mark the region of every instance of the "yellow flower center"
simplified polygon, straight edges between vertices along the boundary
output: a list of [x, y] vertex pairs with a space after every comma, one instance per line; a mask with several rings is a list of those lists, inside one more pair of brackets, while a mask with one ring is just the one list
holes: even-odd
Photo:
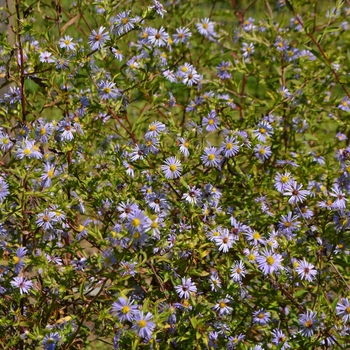
[[32, 153], [30, 149], [29, 148], [25, 148], [27, 149], [24, 149], [23, 153], [26, 155], [30, 155]]
[[122, 307], [121, 312], [124, 314], [126, 314], [130, 312], [130, 307], [126, 305]]
[[313, 324], [314, 323], [310, 320], [309, 320], [305, 322], [304, 325], [306, 328], [311, 328]]
[[275, 260], [272, 256], [268, 256], [266, 259], [267, 264], [271, 266], [272, 265], [274, 264]]
[[40, 135], [42, 135], [42, 136], [46, 134], [46, 129], [43, 127], [41, 127], [40, 130]]
[[47, 173], [47, 175], [50, 179], [53, 178], [54, 174], [54, 169], [50, 169]]
[[265, 134], [266, 133], [266, 129], [264, 128], [260, 128], [260, 130], [259, 130], [261, 134]]
[[226, 303], [222, 301], [222, 302], [219, 303], [220, 308], [224, 308], [226, 305]]
[[122, 22], [125, 26], [129, 21], [129, 19], [127, 18], [124, 18], [123, 17]]
[[212, 161], [215, 159], [215, 155], [213, 154], [209, 154], [208, 157], [209, 160]]
[[142, 328], [146, 327], [147, 323], [145, 320], [141, 320], [138, 322], [138, 326], [141, 328]]
[[13, 263], [16, 264], [20, 261], [20, 258], [17, 256], [16, 255], [13, 259]]
[[231, 150], [233, 148], [233, 144], [231, 143], [227, 143], [226, 145], [226, 149], [229, 150]]
[[213, 125], [215, 121], [214, 119], [209, 119], [208, 123], [209, 125]]
[[203, 28], [206, 29], [208, 28], [208, 24], [207, 23], [203, 23]]
[[107, 87], [106, 87], [102, 90], [106, 93], [110, 93], [111, 92], [111, 88]]
[[175, 164], [171, 164], [169, 167], [169, 168], [171, 172], [175, 172], [177, 170], [177, 166]]
[[137, 227], [140, 226], [141, 222], [139, 218], [134, 218], [131, 223], [133, 227]]
[[151, 223], [151, 227], [154, 228], [158, 228], [158, 223], [154, 221]]
[[155, 125], [151, 125], [150, 127], [149, 125], [149, 131], [155, 131], [157, 127]]
[[259, 240], [261, 237], [261, 236], [256, 230], [253, 235], [253, 237], [255, 240]]

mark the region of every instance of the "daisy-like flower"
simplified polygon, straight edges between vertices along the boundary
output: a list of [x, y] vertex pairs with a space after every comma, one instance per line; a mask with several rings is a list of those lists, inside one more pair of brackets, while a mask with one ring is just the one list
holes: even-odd
[[28, 294], [30, 290], [32, 287], [33, 283], [31, 280], [27, 280], [26, 278], [22, 276], [18, 276], [13, 279], [14, 280], [10, 282], [13, 287], [15, 288], [19, 288], [21, 296], [23, 294]]
[[43, 174], [41, 176], [41, 187], [46, 188], [51, 186], [52, 178], [57, 174], [55, 170], [55, 165], [49, 163], [45, 163], [44, 166]]
[[166, 126], [162, 123], [158, 121], [154, 121], [149, 125], [147, 133], [145, 134], [145, 138], [155, 138], [159, 136], [160, 134], [166, 130]]
[[305, 279], [310, 282], [314, 279], [317, 273], [317, 271], [314, 266], [310, 262], [309, 264], [305, 259], [297, 261], [294, 264], [296, 272], [298, 273], [300, 278], [303, 279]]
[[27, 250], [25, 247], [21, 247], [17, 249], [15, 257], [14, 256], [13, 261], [15, 265], [15, 272], [17, 275], [20, 271], [25, 265], [24, 259], [26, 256]]
[[253, 322], [256, 323], [261, 324], [259, 325], [264, 325], [268, 323], [270, 319], [270, 312], [266, 311], [263, 309], [259, 309], [253, 313]]
[[119, 297], [117, 301], [112, 304], [111, 313], [114, 316], [118, 317], [119, 321], [122, 322], [127, 321], [132, 322], [136, 313], [138, 312], [138, 307], [137, 305], [133, 305], [134, 301], [129, 298], [127, 299], [123, 297]]
[[333, 203], [332, 205], [332, 209], [341, 210], [341, 209], [345, 209], [347, 200], [344, 193], [341, 189], [336, 183], [332, 188], [332, 192], [329, 193], [330, 196], [337, 198]]
[[139, 311], [135, 312], [133, 324], [132, 329], [137, 331], [139, 337], [147, 339], [151, 338], [152, 334], [153, 331], [155, 327], [155, 323], [152, 321], [153, 317], [151, 313], [149, 311], [145, 316], [143, 311]]
[[242, 280], [246, 273], [246, 269], [244, 263], [241, 261], [237, 261], [231, 268], [231, 272], [230, 276], [233, 280], [234, 282], [238, 282]]
[[124, 57], [123, 53], [118, 49], [112, 48], [111, 49], [112, 54], [113, 52], [114, 57], [120, 61], [122, 61]]
[[162, 18], [167, 11], [165, 10], [163, 5], [157, 0], [153, 0], [154, 4], [154, 5], [150, 7], [150, 8], [155, 10], [157, 14], [161, 16]]
[[147, 222], [149, 219], [142, 210], [136, 209], [128, 216], [128, 221], [125, 226], [129, 232], [134, 233], [138, 232], [140, 233], [144, 232], [145, 226]]
[[213, 309], [216, 311], [218, 311], [220, 316], [228, 315], [232, 312], [233, 308], [227, 305], [231, 302], [231, 300], [227, 298], [219, 300], [214, 306]]
[[210, 18], [205, 18], [200, 20], [202, 21], [198, 23], [197, 22], [196, 27], [197, 29], [200, 34], [206, 36], [206, 37], [215, 35], [214, 26], [214, 22], [212, 22], [208, 19]]
[[45, 230], [53, 229], [52, 223], [53, 224], [55, 223], [54, 216], [55, 218], [55, 214], [47, 209], [45, 209], [43, 213], [39, 213], [37, 217], [36, 224], [38, 227], [42, 227]]
[[254, 245], [263, 244], [265, 243], [265, 240], [261, 234], [257, 231], [253, 230], [249, 228], [245, 233], [246, 237], [246, 238], [248, 241], [253, 243]]
[[228, 62], [223, 61], [215, 68], [219, 71], [217, 71], [217, 75], [221, 80], [230, 79], [231, 77], [231, 73], [228, 72], [228, 70], [231, 64], [228, 60]]
[[291, 183], [294, 179], [291, 175], [291, 173], [290, 172], [286, 172], [282, 174], [281, 175], [278, 171], [275, 177], [275, 181], [274, 186], [278, 192], [279, 191], [281, 193], [285, 192], [286, 189]]
[[69, 37], [71, 36], [66, 35], [64, 38], [60, 38], [59, 43], [60, 48], [64, 48], [65, 49], [74, 51], [75, 49], [76, 44], [74, 43], [73, 42], [73, 38]]
[[285, 350], [291, 347], [290, 346], [287, 342], [287, 338], [283, 332], [279, 329], [275, 329], [271, 331], [272, 339], [272, 343], [276, 345], [277, 346], [282, 345], [281, 349], [284, 350]]
[[265, 142], [267, 138], [272, 136], [273, 132], [273, 128], [272, 127], [268, 122], [264, 121], [262, 121], [257, 125], [257, 129], [253, 131], [254, 134], [257, 139], [261, 142]]
[[315, 329], [317, 328], [317, 324], [316, 313], [312, 311], [308, 310], [307, 310], [306, 314], [300, 314], [299, 316], [299, 323], [301, 327], [300, 333], [304, 336], [308, 337], [309, 338], [313, 336], [314, 334]]
[[341, 298], [341, 301], [337, 303], [336, 309], [336, 313], [338, 316], [342, 316], [342, 319], [344, 323], [346, 323], [350, 321], [350, 304], [348, 298]]
[[227, 136], [220, 146], [220, 151], [224, 156], [225, 157], [229, 158], [234, 156], [237, 155], [240, 149], [239, 145], [235, 138], [236, 137], [234, 137]]
[[338, 107], [340, 109], [347, 112], [350, 112], [350, 99], [348, 97], [344, 97], [342, 100], [342, 101]]
[[202, 163], [203, 161], [204, 166], [214, 167], [218, 167], [220, 163], [221, 160], [220, 155], [220, 150], [212, 146], [211, 147], [207, 147], [204, 149], [204, 153], [201, 157]]
[[165, 46], [166, 46], [168, 42], [169, 36], [163, 27], [162, 26], [159, 30], [154, 28], [149, 29], [148, 40], [153, 46], [160, 46], [158, 47]]
[[176, 31], [177, 33], [173, 35], [174, 40], [174, 44], [185, 43], [187, 42], [188, 38], [192, 36], [192, 34], [188, 28], [180, 27], [181, 28], [176, 28]]
[[0, 131], [0, 147], [3, 152], [7, 152], [8, 150], [12, 148], [13, 144], [13, 143], [10, 138], [4, 131]]
[[161, 167], [162, 170], [164, 174], [167, 179], [174, 179], [180, 177], [181, 175], [182, 168], [181, 163], [177, 158], [173, 156], [166, 159]]
[[220, 230], [220, 235], [213, 238], [214, 241], [217, 247], [218, 246], [219, 247], [219, 251], [221, 251], [226, 254], [233, 245], [235, 241], [234, 236], [230, 233], [228, 229], [224, 228], [225, 229]]
[[188, 190], [188, 192], [184, 193], [182, 197], [184, 199], [189, 203], [193, 205], [194, 205], [198, 204], [201, 200], [202, 192], [199, 188], [196, 188], [196, 186], [190, 187], [189, 185]]
[[280, 94], [282, 98], [288, 98], [292, 95], [291, 94], [288, 89], [289, 88], [287, 88], [283, 86], [279, 89], [279, 94]]
[[61, 337], [58, 332], [52, 333], [54, 332], [50, 332], [50, 334], [45, 335], [44, 339], [43, 337], [42, 345], [44, 346], [44, 350], [54, 350], [58, 347], [58, 343], [61, 341]]
[[187, 139], [180, 137], [178, 139], [180, 143], [179, 145], [180, 149], [180, 151], [184, 156], [185, 157], [187, 158], [189, 155], [190, 154], [188, 149], [189, 145], [189, 141]]
[[132, 11], [128, 10], [130, 11], [124, 11], [120, 13], [114, 18], [112, 26], [112, 30], [118, 35], [120, 35], [128, 32], [134, 28], [134, 24], [136, 21], [135, 19], [130, 17], [130, 12]]
[[0, 176], [0, 202], [1, 204], [10, 193], [8, 184], [7, 183], [4, 178]]
[[285, 192], [282, 194], [285, 196], [290, 196], [289, 200], [287, 201], [291, 204], [295, 204], [299, 202], [303, 202], [306, 198], [306, 197], [310, 192], [307, 190], [301, 190], [301, 189], [303, 185], [301, 184], [297, 184], [297, 182], [293, 180], [285, 189]]
[[116, 88], [115, 87], [116, 84], [112, 82], [110, 82], [106, 80], [107, 81], [103, 81], [99, 82], [98, 86], [99, 90], [99, 93], [102, 100], [108, 100], [106, 99], [116, 98], [120, 96], [121, 95], [120, 91]]
[[242, 55], [245, 59], [249, 59], [251, 55], [255, 52], [255, 48], [253, 43], [247, 44], [248, 43], [243, 43], [243, 45], [242, 49], [241, 47]]
[[16, 158], [22, 159], [25, 157], [32, 159], [33, 158], [38, 159], [42, 158], [42, 155], [38, 147], [35, 145], [35, 141], [25, 139], [22, 142], [18, 147], [16, 152], [15, 155]]
[[182, 83], [189, 86], [194, 86], [192, 85], [197, 84], [201, 81], [201, 77], [198, 73], [196, 69], [192, 66], [184, 73], [181, 73], [180, 78], [182, 79]]
[[211, 273], [210, 278], [210, 283], [212, 292], [213, 291], [219, 291], [217, 290], [221, 288], [221, 281], [217, 273]]
[[260, 270], [262, 270], [265, 275], [271, 274], [272, 273], [283, 268], [281, 264], [282, 260], [283, 260], [281, 255], [273, 252], [265, 248], [259, 255], [257, 258], [258, 265]]
[[97, 50], [101, 49], [103, 45], [106, 41], [110, 39], [110, 37], [108, 33], [104, 33], [105, 27], [101, 26], [98, 30], [98, 32], [97, 32], [94, 30], [92, 30], [92, 34], [90, 35], [89, 40], [90, 49], [94, 51]]
[[257, 144], [255, 148], [254, 147], [255, 155], [262, 163], [269, 158], [272, 154], [272, 152], [270, 146], [268, 146]]
[[202, 124], [203, 128], [205, 125], [208, 132], [213, 131], [217, 129], [219, 125], [219, 119], [215, 110], [213, 110], [209, 113], [208, 117], [204, 117], [203, 120]]
[[195, 293], [197, 292], [197, 288], [195, 284], [195, 283], [192, 282], [190, 277], [186, 279], [184, 276], [181, 281], [182, 281], [182, 284], [175, 286], [175, 289], [180, 298], [189, 299], [190, 295], [190, 293]]
[[50, 56], [53, 54], [47, 51], [45, 51], [40, 53], [40, 57], [39, 58], [40, 62], [47, 63], [52, 63], [56, 61]]

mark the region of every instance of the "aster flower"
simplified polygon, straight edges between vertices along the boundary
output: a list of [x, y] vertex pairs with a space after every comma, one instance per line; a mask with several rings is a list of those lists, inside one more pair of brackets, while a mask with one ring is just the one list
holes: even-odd
[[189, 141], [187, 139], [180, 137], [178, 139], [180, 143], [179, 145], [180, 149], [180, 151], [184, 156], [185, 157], [187, 158], [189, 155], [190, 154], [188, 149], [189, 145]]
[[313, 336], [315, 331], [317, 327], [317, 324], [316, 313], [312, 311], [308, 310], [305, 314], [300, 314], [299, 321], [299, 323], [301, 327], [300, 333], [304, 336], [308, 337], [309, 338]]
[[134, 233], [138, 232], [141, 233], [144, 231], [145, 227], [146, 224], [149, 219], [144, 212], [138, 209], [135, 209], [128, 217], [128, 221], [125, 226], [129, 232]]
[[10, 193], [8, 184], [7, 183], [4, 178], [0, 176], [0, 202], [1, 204]]
[[285, 192], [282, 194], [285, 196], [290, 196], [289, 200], [287, 201], [291, 204], [295, 204], [299, 202], [305, 201], [307, 194], [308, 196], [310, 192], [307, 190], [301, 190], [301, 189], [303, 185], [301, 184], [297, 184], [297, 182], [293, 180], [285, 189]]
[[217, 148], [210, 146], [212, 147], [207, 147], [204, 149], [204, 153], [201, 157], [202, 163], [203, 161], [204, 166], [214, 167], [218, 167], [220, 163], [221, 160], [220, 155], [220, 150], [217, 149]]
[[341, 210], [341, 209], [345, 209], [347, 200], [344, 193], [341, 189], [336, 183], [332, 188], [332, 192], [331, 192], [328, 194], [332, 197], [338, 198], [333, 202], [332, 206], [332, 209]]
[[342, 319], [344, 323], [346, 323], [350, 321], [350, 304], [348, 298], [341, 298], [341, 299], [337, 304], [336, 309], [336, 313], [338, 316], [342, 316]]
[[267, 146], [258, 144], [254, 149], [255, 153], [255, 155], [262, 163], [266, 160], [271, 157], [272, 153], [270, 146]]
[[176, 157], [170, 157], [165, 160], [163, 166], [162, 164], [161, 168], [164, 174], [167, 179], [174, 179], [180, 177], [181, 175], [182, 168], [181, 163]]
[[152, 321], [153, 317], [151, 313], [149, 311], [145, 316], [143, 311], [136, 311], [134, 317], [134, 319], [132, 329], [137, 331], [139, 337], [148, 339], [152, 337], [152, 333], [155, 327], [155, 323]]
[[278, 346], [282, 345], [281, 350], [285, 350], [291, 347], [290, 346], [287, 342], [287, 338], [285, 334], [279, 329], [275, 329], [271, 331], [272, 339], [272, 343]]
[[218, 311], [220, 316], [228, 315], [232, 313], [233, 308], [227, 305], [232, 301], [230, 299], [226, 298], [225, 298], [220, 300], [214, 305], [213, 309], [216, 311]]
[[51, 212], [47, 209], [45, 209], [43, 213], [39, 213], [37, 217], [36, 224], [38, 227], [42, 227], [44, 230], [48, 230], [53, 229], [52, 223], [53, 225], [54, 223], [54, 219], [53, 221], [54, 216], [55, 216], [53, 212]]
[[157, 14], [161, 16], [162, 18], [164, 15], [167, 11], [165, 10], [163, 5], [157, 0], [153, 0], [154, 5], [150, 7], [150, 8], [155, 10]]
[[75, 49], [76, 44], [74, 43], [73, 42], [73, 38], [67, 35], [66, 34], [64, 38], [60, 38], [59, 43], [60, 48], [64, 48], [65, 49], [74, 51]]
[[10, 282], [13, 287], [15, 288], [19, 288], [21, 296], [23, 294], [28, 294], [30, 290], [32, 287], [33, 283], [31, 280], [27, 280], [26, 278], [22, 276], [17, 276], [19, 277], [14, 277], [13, 281]]
[[265, 240], [259, 232], [251, 229], [250, 228], [245, 232], [246, 238], [248, 241], [253, 243], [254, 245], [263, 244], [265, 243]]
[[272, 136], [273, 132], [273, 128], [272, 127], [268, 122], [264, 121], [262, 121], [257, 125], [257, 129], [253, 131], [256, 138], [261, 142], [265, 142], [267, 138]]
[[228, 68], [229, 68], [231, 64], [232, 63], [223, 61], [215, 68], [218, 70], [217, 74], [219, 78], [219, 79], [223, 80], [228, 79], [230, 79], [232, 75], [228, 72]]
[[234, 282], [240, 282], [245, 275], [246, 273], [246, 269], [244, 263], [241, 261], [237, 261], [231, 268], [231, 272], [230, 276]]
[[12, 148], [13, 144], [13, 143], [10, 138], [8, 134], [3, 131], [0, 130], [0, 147], [3, 152], [6, 152]]
[[176, 28], [176, 31], [177, 33], [173, 35], [174, 40], [174, 44], [185, 43], [188, 41], [188, 37], [189, 39], [192, 35], [192, 34], [188, 28], [180, 27], [181, 28]]
[[223, 251], [221, 252], [226, 253], [228, 252], [230, 248], [232, 248], [234, 241], [235, 243], [234, 237], [229, 231], [229, 230], [225, 228], [221, 230], [220, 231], [220, 235], [216, 237], [213, 238], [214, 241], [217, 247], [218, 246], [219, 247], [219, 251]]
[[270, 312], [266, 311], [263, 309], [259, 309], [253, 313], [253, 322], [256, 323], [261, 324], [259, 325], [264, 325], [268, 323], [270, 319]]
[[90, 49], [94, 51], [97, 50], [101, 49], [103, 45], [106, 41], [110, 39], [110, 37], [108, 33], [104, 33], [105, 27], [101, 26], [98, 30], [98, 32], [97, 32], [94, 30], [92, 30], [92, 34], [90, 35], [89, 40]]
[[113, 20], [112, 27], [112, 31], [118, 35], [120, 35], [128, 32], [134, 28], [134, 23], [136, 22], [135, 18], [131, 18], [130, 15], [130, 10], [128, 11], [124, 11], [118, 14], [117, 15]]
[[291, 173], [290, 172], [286, 172], [282, 174], [281, 175], [278, 171], [275, 177], [275, 181], [274, 186], [278, 192], [282, 193], [285, 192], [286, 188], [291, 184], [294, 179], [291, 175]]
[[53, 54], [47, 51], [45, 51], [40, 53], [40, 59], [39, 57], [40, 62], [47, 63], [52, 63], [56, 61], [50, 56]]
[[159, 30], [154, 28], [150, 28], [148, 36], [148, 40], [153, 46], [157, 46], [161, 47], [162, 46], [166, 46], [168, 42], [169, 36], [163, 27], [162, 26]]
[[344, 97], [341, 102], [341, 104], [337, 107], [340, 109], [347, 112], [350, 112], [350, 99], [348, 97]]
[[105, 80], [107, 81], [102, 81], [98, 83], [99, 93], [102, 100], [113, 99], [118, 97], [122, 95], [121, 94], [120, 91], [116, 88], [115, 87], [116, 84], [112, 82]]
[[200, 202], [201, 198], [202, 191], [194, 186], [192, 187], [189, 186], [188, 191], [189, 192], [184, 193], [182, 197], [184, 199], [189, 203], [192, 205], [196, 205], [197, 204]]
[[249, 59], [251, 55], [255, 52], [255, 48], [253, 43], [247, 44], [248, 43], [243, 43], [243, 45], [242, 49], [241, 47], [242, 55], [245, 59]]
[[17, 158], [22, 159], [25, 157], [32, 159], [33, 158], [38, 159], [42, 158], [42, 155], [38, 147], [38, 146], [35, 145], [35, 141], [33, 140], [24, 139], [17, 147], [17, 150], [15, 156]]
[[317, 273], [317, 271], [314, 266], [310, 262], [309, 264], [305, 259], [297, 261], [294, 263], [295, 269], [299, 276], [302, 280], [305, 279], [310, 282], [314, 279]]
[[119, 321], [122, 322], [127, 321], [132, 322], [136, 313], [138, 312], [138, 307], [137, 305], [133, 305], [134, 301], [129, 298], [127, 299], [123, 297], [119, 297], [117, 301], [112, 304], [111, 313], [114, 316], [118, 317]]
[[44, 339], [43, 337], [42, 345], [44, 346], [44, 350], [55, 350], [59, 343], [61, 339], [61, 337], [58, 332], [50, 332], [50, 334], [45, 335]]
[[215, 36], [214, 26], [214, 22], [212, 22], [208, 19], [210, 18], [205, 18], [200, 20], [202, 21], [198, 23], [196, 23], [196, 27], [199, 33], [199, 34], [203, 35], [207, 37], [211, 36]]
[[216, 291], [221, 288], [221, 281], [217, 273], [211, 273], [210, 277], [210, 281], [211, 289], [212, 291]]
[[166, 126], [162, 123], [158, 121], [154, 121], [149, 125], [147, 133], [145, 134], [145, 138], [155, 138], [159, 136], [162, 132], [165, 132], [166, 128]]
[[120, 219], [123, 220], [127, 219], [131, 215], [137, 210], [139, 209], [138, 205], [137, 204], [130, 201], [128, 198], [126, 202], [122, 202], [118, 205], [116, 209], [120, 212]]
[[27, 250], [25, 247], [21, 247], [17, 249], [15, 257], [14, 256], [13, 261], [15, 265], [15, 272], [17, 275], [20, 271], [25, 265], [24, 259], [26, 256]]
[[215, 110], [213, 110], [209, 113], [208, 117], [204, 117], [203, 120], [202, 125], [203, 127], [206, 126], [206, 129], [209, 133], [210, 131], [214, 131], [218, 128], [219, 124], [219, 119]]
[[281, 264], [282, 260], [282, 256], [279, 254], [273, 252], [265, 248], [259, 255], [257, 258], [259, 269], [261, 269], [265, 275], [271, 274], [272, 273], [283, 268]]
[[182, 298], [189, 299], [190, 295], [190, 293], [196, 293], [197, 291], [197, 286], [196, 288], [195, 283], [192, 282], [190, 277], [186, 279], [184, 276], [182, 279], [182, 284], [175, 286], [175, 289], [180, 298]]

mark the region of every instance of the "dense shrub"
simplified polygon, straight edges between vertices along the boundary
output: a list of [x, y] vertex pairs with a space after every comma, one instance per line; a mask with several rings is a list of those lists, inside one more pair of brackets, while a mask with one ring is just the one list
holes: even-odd
[[5, 349], [82, 349], [103, 342], [104, 348], [125, 349], [297, 349], [346, 348], [350, 322], [349, 283], [349, 227], [350, 156], [348, 119], [350, 110], [348, 30], [350, 9], [343, 0], [335, 3], [294, 0], [242, 3], [234, 1], [170, 1], [163, 5], [157, 1], [87, 1], [35, 1], [32, 5], [16, 0], [13, 8], [6, 9], [3, 22], [12, 21], [11, 29], [1, 34], [0, 69], [4, 90], [0, 105], [0, 219], [0, 248], [2, 257], [0, 275], [0, 348]]

